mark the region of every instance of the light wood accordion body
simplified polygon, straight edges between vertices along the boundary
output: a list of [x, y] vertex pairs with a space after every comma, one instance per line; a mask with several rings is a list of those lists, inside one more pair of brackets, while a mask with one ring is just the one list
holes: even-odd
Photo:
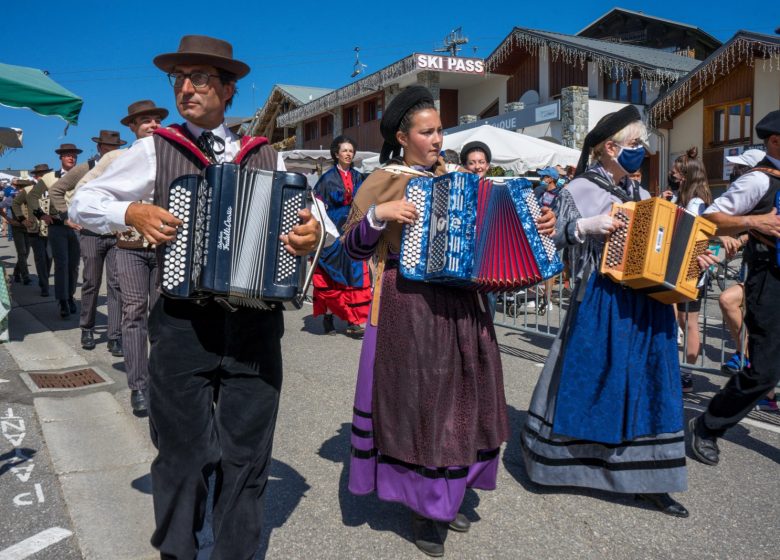
[[600, 272], [615, 281], [642, 292], [663, 303], [678, 303], [697, 299], [700, 270], [697, 258], [709, 248], [709, 238], [716, 233], [716, 226], [711, 222], [661, 198], [653, 198], [641, 201], [613, 204], [611, 215], [622, 223], [621, 227], [608, 236], [602, 257]]

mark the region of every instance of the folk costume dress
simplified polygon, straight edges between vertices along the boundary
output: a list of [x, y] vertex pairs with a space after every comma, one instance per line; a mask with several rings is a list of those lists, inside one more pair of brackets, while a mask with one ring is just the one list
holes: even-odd
[[[353, 325], [361, 325], [366, 322], [371, 298], [370, 275], [367, 261], [354, 261], [347, 255], [341, 242], [337, 241], [332, 245], [323, 249], [313, 277], [314, 296], [313, 315], [317, 316], [332, 312], [341, 319]], [[344, 228], [352, 201], [358, 190], [362, 181], [362, 175], [353, 169], [344, 172], [335, 165], [321, 177], [314, 189], [315, 195], [322, 200], [325, 205], [328, 216], [338, 229], [340, 234], [344, 234]]]
[[[605, 238], [588, 237], [582, 246], [574, 239], [575, 219], [609, 213], [612, 203], [626, 200], [611, 192], [620, 192], [602, 166], [597, 165], [588, 170], [608, 180], [614, 190], [610, 192], [588, 178], [575, 178], [565, 190], [569, 193], [561, 200], [556, 228], [557, 245], [570, 245], [576, 264], [573, 273], [578, 279], [569, 310], [548, 357], [533, 395], [521, 441], [527, 473], [534, 482], [545, 485], [587, 487], [622, 493], [669, 493], [687, 490], [687, 484], [679, 360], [677, 350], [674, 308], [617, 283], [598, 273]], [[645, 190], [641, 198], [649, 197]]]
[[392, 160], [367, 178], [355, 199], [343, 241], [348, 253], [357, 260], [378, 256], [377, 279], [360, 358], [352, 424], [349, 490], [361, 496], [375, 491], [381, 500], [399, 502], [426, 518], [442, 521], [454, 520], [468, 487], [490, 490], [495, 489], [500, 447], [509, 433], [500, 356], [492, 322], [483, 296], [471, 291], [403, 279], [397, 268], [402, 226], [391, 222], [379, 231], [366, 215], [372, 205], [403, 198], [406, 185], [413, 177], [445, 173], [443, 160], [437, 163], [431, 172], [412, 169]]

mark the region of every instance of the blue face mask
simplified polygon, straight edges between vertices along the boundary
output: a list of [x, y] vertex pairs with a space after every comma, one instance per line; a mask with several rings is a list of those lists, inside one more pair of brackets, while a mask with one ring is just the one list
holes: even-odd
[[627, 173], [633, 173], [640, 168], [645, 156], [645, 148], [641, 146], [634, 148], [629, 148], [621, 146], [621, 149], [616, 160]]
[[562, 187], [565, 185], [565, 181], [563, 178], [559, 178], [556, 183], [556, 187]]

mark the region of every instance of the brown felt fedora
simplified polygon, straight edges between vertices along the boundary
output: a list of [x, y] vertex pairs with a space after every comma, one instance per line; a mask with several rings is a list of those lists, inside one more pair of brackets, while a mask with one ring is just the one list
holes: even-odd
[[231, 44], [223, 40], [201, 35], [184, 35], [181, 40], [177, 52], [158, 55], [153, 59], [153, 63], [163, 71], [170, 72], [179, 64], [207, 64], [234, 74], [240, 79], [249, 73], [250, 67], [246, 64], [233, 58], [233, 49]]
[[42, 163], [34, 166], [34, 168], [29, 172], [34, 175], [40, 174], [44, 174], [52, 171], [52, 169], [46, 163]]
[[133, 103], [128, 106], [128, 113], [120, 122], [122, 125], [129, 126], [136, 117], [150, 115], [158, 115], [161, 120], [165, 119], [169, 113], [168, 109], [157, 107], [153, 101], [149, 100], [142, 100]]
[[121, 146], [126, 144], [127, 142], [121, 139], [119, 131], [107, 130], [101, 130], [98, 137], [91, 137], [92, 141], [101, 144], [117, 146]]
[[63, 143], [58, 149], [54, 149], [56, 154], [61, 155], [67, 153], [72, 153], [79, 154], [84, 151], [80, 149], [74, 144], [70, 143]]

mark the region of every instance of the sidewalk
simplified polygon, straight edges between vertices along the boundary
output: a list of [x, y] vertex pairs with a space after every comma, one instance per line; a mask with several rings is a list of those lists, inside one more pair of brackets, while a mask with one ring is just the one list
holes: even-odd
[[[761, 422], [740, 425], [721, 443], [722, 464], [714, 469], [689, 459], [689, 492], [677, 496], [692, 514], [687, 520], [668, 517], [629, 497], [578, 489], [545, 489], [528, 481], [522, 463], [518, 438], [533, 388], [550, 342], [545, 339], [499, 328], [497, 334], [502, 353], [512, 435], [503, 452], [497, 491], [467, 493], [466, 513], [475, 522], [469, 534], [450, 534], [446, 542], [446, 559], [640, 558], [755, 558], [776, 556], [780, 547], [776, 501], [780, 484], [780, 427]], [[265, 528], [258, 558], [279, 559], [425, 558], [412, 544], [408, 514], [402, 506], [378, 501], [374, 496], [354, 497], [347, 491], [350, 421], [360, 342], [341, 336], [325, 336], [308, 307], [285, 315], [286, 333], [283, 340], [285, 376], [272, 468], [265, 503]], [[131, 416], [121, 359], [111, 358], [103, 341], [91, 353], [80, 349], [77, 319], [60, 320], [53, 299], [42, 303], [34, 286], [14, 287], [14, 298], [20, 306], [13, 311], [11, 351], [21, 370], [68, 362], [90, 365], [107, 373], [115, 383], [102, 388], [36, 396], [35, 405], [73, 523], [74, 534], [85, 558], [155, 558], [149, 543], [153, 518], [147, 469], [154, 453], [148, 441], [146, 421]], [[726, 378], [715, 374], [696, 374], [699, 392], [685, 402], [688, 415], [706, 402]], [[12, 400], [31, 403], [34, 395], [17, 383]], [[0, 258], [11, 262], [14, 248], [0, 240]], [[41, 551], [35, 558], [67, 560]], [[97, 323], [105, 325], [105, 307]], [[41, 349], [51, 350], [51, 357], [41, 356]], [[0, 510], [0, 518], [11, 512]]]

